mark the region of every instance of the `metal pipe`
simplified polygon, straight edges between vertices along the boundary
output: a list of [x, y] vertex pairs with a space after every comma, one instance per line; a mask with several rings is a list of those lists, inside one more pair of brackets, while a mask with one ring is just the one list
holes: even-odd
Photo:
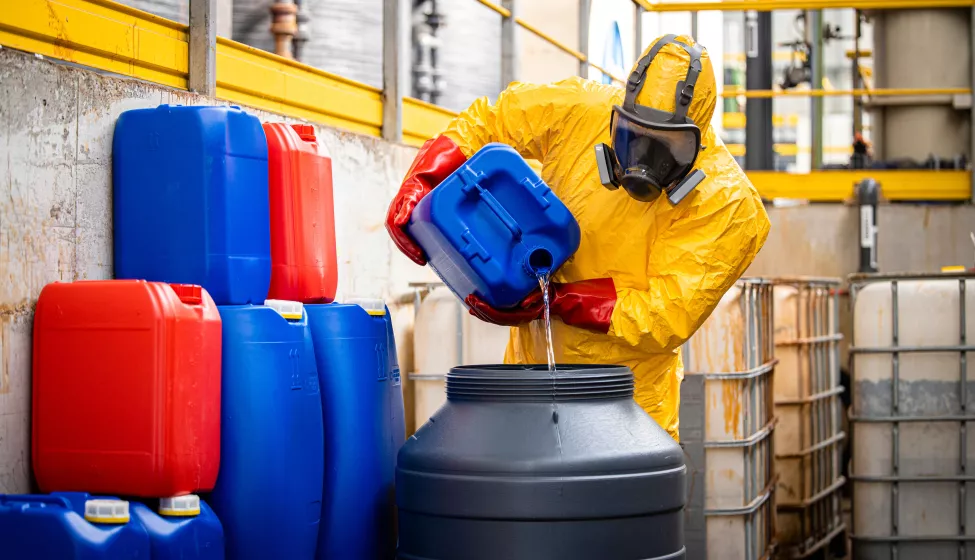
[[634, 14], [635, 18], [634, 23], [634, 60], [638, 60], [644, 49], [643, 36], [643, 16], [646, 10], [638, 3], [634, 3]]
[[579, 76], [585, 79], [589, 76], [589, 66], [588, 62], [589, 54], [589, 35], [591, 8], [591, 0], [579, 0], [578, 5], [579, 12], [578, 15], [578, 33], [579, 49], [585, 58], [585, 60], [579, 60]]
[[269, 8], [272, 16], [272, 21], [270, 29], [275, 38], [275, 54], [293, 60], [292, 41], [294, 36], [297, 32], [297, 13], [298, 9], [292, 0], [276, 0], [274, 4]]
[[975, 0], [773, 0], [711, 0], [699, 2], [691, 1], [664, 1], [652, 3], [648, 0], [632, 0], [648, 11], [659, 12], [724, 11], [740, 11], [755, 10], [759, 11], [841, 9], [882, 10], [899, 10], [941, 8], [965, 8], [975, 6]]
[[502, 89], [506, 88], [513, 82], [517, 81], [519, 72], [519, 56], [517, 24], [517, 0], [502, 0], [502, 4], [509, 15], [502, 18], [501, 27], [501, 73]]
[[[822, 88], [824, 69], [823, 15], [821, 10], [816, 10], [809, 12], [806, 19], [810, 37], [807, 39], [810, 45], [811, 67], [811, 87], [818, 90]], [[814, 96], [811, 100], [811, 156], [810, 169], [814, 171], [822, 168], [823, 144], [823, 101], [821, 96]]]
[[739, 97], [752, 98], [801, 97], [865, 96], [870, 97], [916, 96], [972, 95], [973, 90], [966, 88], [900, 88], [825, 90], [821, 89], [803, 90], [747, 90], [732, 88], [723, 90], [721, 94], [721, 98], [735, 98]]

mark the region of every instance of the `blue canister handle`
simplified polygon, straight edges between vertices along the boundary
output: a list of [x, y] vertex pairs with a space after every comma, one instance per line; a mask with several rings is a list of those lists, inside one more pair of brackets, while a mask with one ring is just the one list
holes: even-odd
[[511, 233], [515, 240], [520, 240], [523, 234], [520, 227], [510, 214], [506, 211], [492, 194], [488, 191], [478, 187], [479, 193], [482, 199], [493, 212]]
[[523, 234], [522, 230], [512, 216], [508, 213], [491, 193], [480, 185], [478, 180], [484, 175], [466, 166], [461, 173], [461, 179], [464, 185], [462, 190], [466, 193], [471, 193], [472, 191], [479, 196], [488, 207], [511, 233], [513, 237], [516, 241], [521, 239]]

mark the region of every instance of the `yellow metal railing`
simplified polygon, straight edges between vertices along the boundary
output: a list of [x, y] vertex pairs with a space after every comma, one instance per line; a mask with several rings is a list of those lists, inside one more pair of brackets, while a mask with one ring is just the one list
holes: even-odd
[[[566, 45], [555, 38], [523, 20], [522, 18], [515, 16], [514, 20], [518, 25], [562, 51], [574, 57], [581, 62], [585, 62], [590, 66], [619, 83], [625, 83], [622, 78], [614, 75], [604, 68], [591, 62], [586, 55], [581, 52]], [[488, 0], [476, 0], [481, 4], [489, 8], [505, 18], [511, 17], [511, 11], [505, 8]]]
[[720, 95], [724, 98], [736, 98], [740, 97], [753, 98], [800, 97], [870, 96], [875, 97], [906, 96], [941, 96], [970, 95], [973, 91], [968, 88], [889, 88], [838, 90], [817, 89], [775, 90], [746, 90], [739, 87], [727, 87]]
[[835, 9], [886, 10], [971, 7], [975, 4], [975, 0], [715, 0], [693, 1], [666, 1], [633, 0], [647, 11], [660, 12], [730, 11], [740, 11], [753, 10], [758, 11]]
[[[107, 0], [18, 0], [0, 10], [0, 45], [180, 89], [187, 89], [189, 41], [189, 27]], [[375, 136], [380, 135], [383, 123], [382, 93], [379, 89], [219, 37], [216, 44], [216, 95], [218, 99]], [[966, 171], [825, 171], [799, 175], [771, 172], [751, 172], [747, 174], [765, 198], [785, 197], [834, 202], [850, 198], [855, 181], [869, 175], [881, 182], [885, 197], [891, 200], [971, 200], [971, 173]], [[899, 0], [848, 2], [825, 0], [760, 0], [690, 3], [654, 3], [641, 0], [636, 2], [649, 11], [724, 9], [791, 9], [799, 7], [918, 7]], [[405, 98], [402, 116], [403, 141], [415, 146], [440, 132], [456, 113], [415, 99]], [[931, 89], [764, 91], [725, 91], [723, 97], [871, 95], [970, 95], [969, 88]], [[585, 55], [516, 17], [518, 25], [581, 61], [608, 75], [608, 71], [588, 61]], [[931, 0], [932, 7], [973, 6], [975, 0]], [[511, 12], [487, 0], [476, 0], [507, 18]]]

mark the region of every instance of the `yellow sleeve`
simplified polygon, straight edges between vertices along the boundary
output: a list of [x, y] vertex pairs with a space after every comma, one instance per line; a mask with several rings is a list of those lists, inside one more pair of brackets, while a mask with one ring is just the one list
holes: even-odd
[[673, 218], [661, 224], [657, 238], [650, 249], [649, 266], [651, 273], [646, 289], [617, 289], [617, 301], [613, 311], [610, 333], [647, 352], [657, 353], [676, 350], [703, 324], [723, 296], [745, 272], [766, 240], [771, 225], [760, 196], [737, 165], [729, 160], [725, 172], [712, 175], [699, 187], [699, 191], [672, 210]]
[[[605, 102], [599, 99], [608, 99], [613, 92], [605, 86], [573, 77], [556, 83], [540, 85], [515, 82], [498, 95], [497, 102], [491, 105], [486, 97], [479, 98], [467, 109], [451, 121], [444, 134], [457, 144], [466, 157], [470, 157], [486, 144], [494, 142], [504, 143], [514, 148], [523, 158], [544, 161], [551, 147], [558, 142], [558, 136], [565, 131], [572, 130], [570, 123], [580, 118], [588, 106], [602, 106], [605, 112]], [[607, 126], [609, 117], [607, 112], [606, 120]]]

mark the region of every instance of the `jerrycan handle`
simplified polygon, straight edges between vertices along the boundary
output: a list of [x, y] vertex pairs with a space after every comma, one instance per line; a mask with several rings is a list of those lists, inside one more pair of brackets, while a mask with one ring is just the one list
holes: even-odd
[[464, 186], [462, 190], [466, 194], [479, 196], [486, 205], [510, 232], [516, 241], [521, 239], [523, 234], [522, 230], [514, 219], [503, 207], [492, 194], [481, 186], [478, 181], [484, 174], [474, 171], [469, 167], [465, 167], [461, 175]]
[[0, 499], [0, 504], [4, 503], [9, 504], [25, 504], [29, 506], [38, 505], [55, 506], [67, 509], [71, 509], [69, 501], [65, 498], [60, 496], [44, 495], [9, 495]]

